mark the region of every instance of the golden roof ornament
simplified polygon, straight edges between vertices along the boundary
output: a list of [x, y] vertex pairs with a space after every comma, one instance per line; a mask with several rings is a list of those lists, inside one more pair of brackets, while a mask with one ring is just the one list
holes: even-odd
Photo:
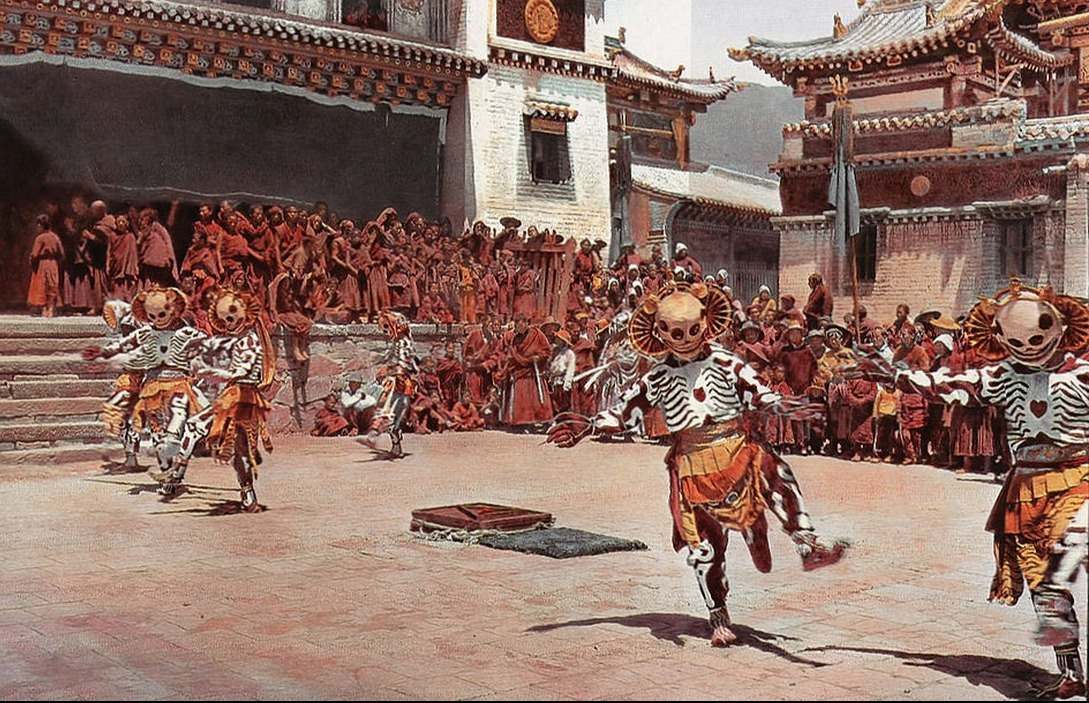
[[847, 101], [849, 86], [849, 81], [847, 77], [838, 74], [830, 78], [831, 91], [835, 97], [837, 103], [841, 104]]
[[839, 14], [834, 15], [833, 39], [839, 39], [846, 35], [848, 31], [846, 26], [843, 22], [841, 17]]

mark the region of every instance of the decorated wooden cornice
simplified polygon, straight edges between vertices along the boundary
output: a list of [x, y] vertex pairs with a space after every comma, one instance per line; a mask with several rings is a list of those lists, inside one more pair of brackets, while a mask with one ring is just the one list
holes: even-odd
[[604, 82], [616, 77], [616, 69], [609, 64], [596, 61], [588, 57], [584, 59], [567, 57], [540, 47], [534, 49], [503, 46], [493, 43], [489, 48], [489, 62], [499, 65], [567, 76], [583, 78]]
[[[990, 124], [1001, 122], [1023, 122], [1027, 116], [1027, 109], [1024, 103], [1018, 100], [1003, 99], [990, 101], [976, 106], [955, 108], [950, 110], [894, 115], [884, 115], [879, 117], [855, 119], [853, 123], [855, 132], [860, 134], [875, 133], [886, 133], [939, 128], [957, 125]], [[783, 136], [800, 135], [804, 137], [830, 140], [832, 136], [831, 120], [789, 122], [783, 126]]]
[[456, 93], [458, 84], [486, 72], [486, 64], [448, 49], [399, 38], [303, 21], [280, 14], [148, 0], [0, 0], [0, 53], [23, 54], [37, 51], [58, 55], [100, 59], [127, 64], [171, 69], [197, 76], [280, 83], [328, 95], [380, 102], [446, 106]]
[[[942, 148], [878, 153], [856, 154], [854, 161], [855, 167], [885, 167], [925, 163], [979, 161], [1015, 156], [1016, 150], [1012, 144], [1007, 146], [960, 148]], [[830, 170], [833, 160], [829, 157], [792, 160], [782, 160], [770, 165], [769, 170], [778, 173], [814, 172], [826, 172]]]

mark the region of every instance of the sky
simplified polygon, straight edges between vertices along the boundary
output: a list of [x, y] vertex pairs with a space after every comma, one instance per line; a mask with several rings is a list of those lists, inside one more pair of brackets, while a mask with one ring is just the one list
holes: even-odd
[[773, 85], [777, 82], [747, 62], [734, 62], [727, 55], [726, 48], [745, 46], [750, 35], [773, 39], [793, 41], [831, 35], [834, 14], [839, 13], [846, 23], [858, 15], [857, 0], [606, 0], [605, 20], [606, 32], [615, 37], [618, 26], [626, 27], [626, 46], [634, 53], [665, 68], [674, 69], [681, 64], [686, 65], [685, 78], [707, 78], [709, 66], [713, 66], [717, 78], [733, 76], [740, 80]]

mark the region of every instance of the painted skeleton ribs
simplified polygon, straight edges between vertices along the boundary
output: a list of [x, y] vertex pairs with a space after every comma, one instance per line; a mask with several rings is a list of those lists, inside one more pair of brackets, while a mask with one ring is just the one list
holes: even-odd
[[[109, 358], [124, 369], [104, 407], [103, 420], [124, 440], [127, 466], [135, 468], [141, 433], [149, 433], [158, 461], [159, 494], [169, 499], [182, 489], [188, 464], [198, 444], [205, 439], [215, 459], [233, 464], [240, 484], [242, 509], [252, 512], [259, 509], [253, 485], [261, 455], [260, 448], [271, 449], [265, 424], [269, 407], [261, 392], [272, 382], [274, 363], [271, 344], [259, 318], [260, 305], [252, 295], [220, 288], [214, 295], [208, 314], [212, 336], [183, 323], [188, 299], [177, 289], [152, 288], [137, 295], [129, 312], [112, 304], [105, 316], [112, 329], [129, 332], [103, 348], [87, 350], [85, 358]], [[211, 404], [201, 388], [205, 381], [222, 386]]]

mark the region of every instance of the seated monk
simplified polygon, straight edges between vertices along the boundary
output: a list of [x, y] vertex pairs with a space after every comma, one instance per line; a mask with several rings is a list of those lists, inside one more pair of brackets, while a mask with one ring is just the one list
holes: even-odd
[[323, 399], [323, 406], [316, 414], [313, 428], [310, 434], [316, 437], [326, 437], [345, 436], [350, 434], [351, 427], [349, 423], [338, 411], [338, 400], [335, 394], [330, 394]]
[[450, 428], [454, 431], [458, 432], [483, 430], [485, 424], [483, 419], [478, 412], [474, 405], [463, 398], [455, 403], [451, 411], [452, 420]]

